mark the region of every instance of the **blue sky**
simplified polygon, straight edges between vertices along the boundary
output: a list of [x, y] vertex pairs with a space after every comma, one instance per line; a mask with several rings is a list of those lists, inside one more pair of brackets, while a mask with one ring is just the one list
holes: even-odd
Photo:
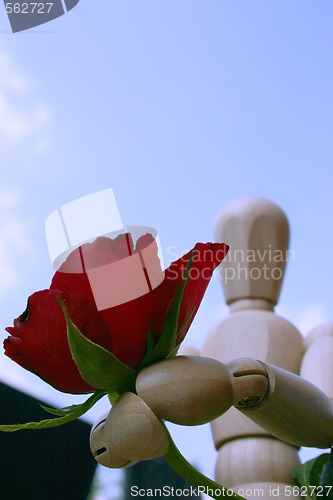
[[[333, 3], [329, 0], [281, 0], [274, 2], [263, 0], [185, 0], [97, 1], [82, 0], [71, 12], [44, 26], [12, 35], [4, 8], [0, 15], [0, 148], [1, 166], [0, 189], [0, 317], [2, 332], [24, 308], [27, 296], [37, 290], [48, 287], [52, 275], [44, 235], [44, 220], [54, 209], [78, 197], [109, 187], [113, 187], [125, 225], [153, 225], [158, 231], [167, 261], [167, 247], [176, 245], [180, 252], [192, 247], [196, 241], [212, 241], [215, 218], [222, 206], [236, 197], [252, 195], [271, 199], [285, 210], [291, 222], [291, 246], [297, 258], [289, 266], [280, 301], [280, 312], [305, 332], [322, 321], [332, 321], [333, 279], [332, 247], [333, 73]], [[199, 347], [211, 326], [227, 312], [219, 285], [216, 279], [211, 285], [199, 314], [187, 341]], [[3, 374], [61, 404], [69, 400], [2, 360]], [[200, 456], [184, 442], [190, 455]]]

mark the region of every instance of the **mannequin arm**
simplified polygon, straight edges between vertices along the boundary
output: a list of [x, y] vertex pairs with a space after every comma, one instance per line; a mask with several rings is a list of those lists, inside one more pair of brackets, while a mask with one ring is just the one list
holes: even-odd
[[[268, 379], [268, 390], [264, 399], [257, 405], [246, 405], [246, 401], [235, 403], [234, 406], [249, 418], [279, 439], [297, 446], [305, 446], [321, 448], [326, 448], [333, 445], [333, 404], [330, 400], [322, 391], [312, 384], [299, 376], [275, 366], [260, 362]], [[246, 368], [247, 364], [252, 364], [253, 360], [239, 359], [231, 362], [227, 365], [233, 376]]]

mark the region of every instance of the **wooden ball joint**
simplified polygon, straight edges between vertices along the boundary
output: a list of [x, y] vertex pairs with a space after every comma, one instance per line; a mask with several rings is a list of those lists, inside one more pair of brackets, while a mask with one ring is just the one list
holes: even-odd
[[93, 426], [91, 430], [90, 437], [90, 447], [92, 454], [98, 463], [106, 467], [111, 468], [123, 468], [128, 467], [136, 463], [131, 461], [122, 457], [118, 456], [114, 449], [110, 446], [108, 438], [105, 431], [105, 423], [107, 418], [107, 414], [99, 419]]
[[243, 360], [243, 367], [235, 375], [228, 366], [213, 359], [193, 356], [178, 356], [160, 362], [146, 368], [137, 376], [136, 387], [137, 393], [158, 417], [182, 425], [198, 425], [210, 422], [227, 411], [234, 404], [248, 407], [261, 401], [266, 395], [268, 388], [268, 382], [265, 371], [260, 364], [253, 360]]
[[148, 460], [162, 456], [168, 451], [169, 443], [167, 432], [161, 423], [151, 410], [136, 394], [130, 393], [124, 393], [114, 405], [108, 415], [103, 417], [98, 423], [93, 426], [90, 439], [90, 447], [93, 455], [98, 462], [106, 467], [115, 468], [127, 467], [140, 460]]

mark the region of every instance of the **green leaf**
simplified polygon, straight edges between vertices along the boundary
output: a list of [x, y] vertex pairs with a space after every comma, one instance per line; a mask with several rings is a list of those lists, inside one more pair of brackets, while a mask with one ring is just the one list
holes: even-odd
[[121, 392], [132, 389], [135, 379], [135, 371], [124, 364], [110, 352], [83, 336], [70, 319], [65, 306], [61, 303], [62, 308], [67, 322], [67, 335], [70, 348], [73, 358], [82, 377], [88, 384], [97, 389], [103, 389], [109, 392]]
[[323, 493], [326, 499], [327, 500], [333, 500], [333, 449], [331, 449], [331, 453], [329, 455], [325, 454], [326, 459], [319, 476], [319, 486], [322, 486], [324, 488]]
[[[297, 467], [292, 473], [292, 477], [296, 483], [299, 487], [305, 486], [307, 489], [308, 498], [317, 499], [316, 493], [318, 486], [325, 486], [321, 482], [321, 477], [323, 469], [325, 465], [330, 457], [330, 454], [323, 454]], [[325, 493], [325, 497], [328, 498], [326, 494]]]
[[45, 411], [51, 414], [59, 416], [67, 415], [69, 412], [70, 411], [65, 409], [67, 408], [56, 409], [50, 408], [43, 405], [40, 405]]
[[70, 413], [76, 410], [76, 408], [80, 407], [82, 405], [80, 404], [76, 404], [78, 405], [73, 405], [59, 409], [50, 408], [43, 405], [40, 405], [44, 410], [51, 414], [60, 416], [69, 414]]
[[329, 457], [329, 454], [322, 454], [315, 459], [310, 472], [310, 483], [308, 484], [316, 485], [316, 486], [320, 484], [320, 478], [323, 468]]
[[[185, 288], [188, 282], [190, 269], [192, 264], [194, 250], [192, 251], [186, 266], [184, 277], [181, 285], [178, 289], [168, 309], [162, 332], [158, 341], [154, 347], [154, 337], [149, 328], [147, 338], [147, 352], [139, 367], [139, 370], [143, 369], [144, 367], [169, 356], [174, 350], [176, 346], [179, 333], [178, 330], [178, 322], [181, 303]], [[182, 326], [181, 329], [183, 329], [191, 318], [191, 314]]]
[[[55, 427], [62, 425], [66, 423], [74, 420], [80, 417], [84, 414], [99, 400], [107, 393], [104, 391], [98, 391], [88, 398], [84, 403], [77, 405], [73, 405], [71, 410], [67, 410], [65, 415], [57, 418], [42, 420], [38, 422], [32, 422], [21, 424], [0, 425], [0, 431], [9, 432], [13, 432], [18, 430], [31, 429], [43, 429]], [[65, 408], [61, 410], [52, 410], [52, 413], [65, 410]], [[46, 409], [49, 411], [50, 409]]]

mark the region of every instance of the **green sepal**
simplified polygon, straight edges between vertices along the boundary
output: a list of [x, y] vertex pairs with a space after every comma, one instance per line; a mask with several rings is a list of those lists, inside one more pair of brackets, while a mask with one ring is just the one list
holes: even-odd
[[186, 328], [189, 322], [191, 322], [193, 317], [195, 314], [195, 307], [188, 315], [185, 320], [184, 322], [178, 331], [177, 337], [179, 338], [180, 336], [180, 340], [177, 341], [174, 347], [174, 350], [178, 351], [178, 349], [180, 346], [183, 340], [183, 332]]
[[67, 332], [68, 340], [73, 359], [82, 377], [88, 384], [97, 389], [103, 389], [110, 393], [115, 392], [123, 392], [126, 390], [132, 390], [134, 385], [136, 372], [131, 368], [124, 364], [110, 352], [85, 337], [72, 322], [69, 317], [64, 304], [60, 302], [63, 311], [67, 322]]
[[184, 323], [178, 331], [178, 323], [180, 308], [185, 288], [188, 282], [190, 269], [192, 264], [194, 251], [192, 251], [185, 269], [184, 278], [173, 299], [168, 309], [164, 323], [162, 332], [156, 345], [154, 345], [154, 336], [149, 327], [146, 340], [147, 344], [147, 352], [140, 364], [139, 369], [140, 370], [153, 363], [168, 357], [174, 352], [178, 345], [177, 340], [180, 331], [184, 329], [193, 316], [194, 311], [187, 317]]
[[108, 394], [108, 398], [110, 402], [111, 406], [112, 406], [116, 403], [120, 396], [120, 394], [116, 392], [113, 392]]
[[306, 487], [307, 493], [307, 497], [312, 499], [317, 500], [316, 490], [321, 491], [318, 487], [323, 487], [323, 493], [319, 496], [324, 496], [328, 499], [333, 499], [333, 491], [327, 494], [325, 490], [325, 486], [333, 486], [333, 459], [332, 454], [325, 453], [299, 466], [293, 470], [291, 476], [299, 487]]
[[70, 412], [75, 410], [76, 406], [77, 407], [81, 405], [73, 405], [59, 409], [50, 408], [43, 405], [40, 405], [45, 411], [49, 413], [54, 415], [61, 416], [69, 414]]
[[85, 414], [91, 407], [107, 393], [104, 391], [98, 391], [88, 398], [84, 403], [64, 408], [59, 410], [43, 407], [47, 411], [54, 414], [63, 415], [56, 418], [43, 420], [36, 422], [32, 422], [21, 424], [0, 425], [0, 431], [9, 432], [13, 432], [18, 430], [31, 429], [43, 429], [55, 427], [65, 424], [78, 418]]

